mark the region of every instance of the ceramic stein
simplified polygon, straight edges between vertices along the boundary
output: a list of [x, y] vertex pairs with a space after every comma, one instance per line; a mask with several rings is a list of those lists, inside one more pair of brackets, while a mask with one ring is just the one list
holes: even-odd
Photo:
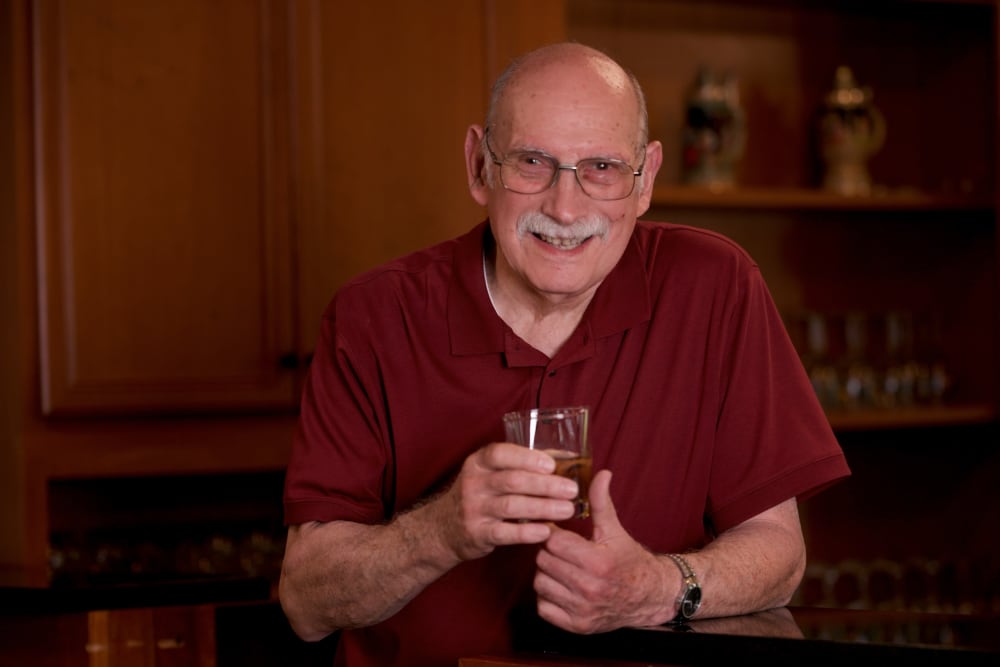
[[819, 119], [819, 144], [824, 167], [823, 188], [829, 191], [844, 195], [865, 195], [871, 193], [871, 180], [867, 165], [868, 161], [883, 145], [886, 130], [884, 118], [872, 103], [872, 91], [867, 87], [859, 87], [850, 68], [842, 66], [836, 69], [833, 88], [826, 95]]
[[728, 187], [734, 184], [736, 166], [743, 153], [745, 145], [745, 125], [744, 114], [740, 104], [737, 78], [731, 75], [716, 76], [706, 68], [702, 67], [688, 97], [686, 107], [686, 120], [682, 136], [682, 179], [687, 184], [720, 188]]

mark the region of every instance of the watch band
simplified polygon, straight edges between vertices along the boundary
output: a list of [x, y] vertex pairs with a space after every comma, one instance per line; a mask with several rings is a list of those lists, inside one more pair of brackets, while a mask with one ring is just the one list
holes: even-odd
[[685, 558], [677, 554], [666, 554], [673, 561], [680, 571], [682, 576], [682, 586], [681, 591], [676, 601], [678, 608], [677, 614], [669, 623], [683, 623], [691, 619], [700, 606], [701, 602], [701, 589], [696, 575]]

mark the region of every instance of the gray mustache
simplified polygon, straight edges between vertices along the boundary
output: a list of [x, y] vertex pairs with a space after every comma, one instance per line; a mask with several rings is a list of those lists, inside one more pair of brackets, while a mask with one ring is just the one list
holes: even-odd
[[610, 226], [610, 219], [600, 214], [591, 214], [575, 221], [569, 225], [561, 224], [545, 214], [535, 211], [522, 214], [518, 220], [517, 227], [518, 236], [522, 237], [529, 234], [534, 234], [561, 239], [583, 239], [593, 236], [603, 238], [607, 236]]

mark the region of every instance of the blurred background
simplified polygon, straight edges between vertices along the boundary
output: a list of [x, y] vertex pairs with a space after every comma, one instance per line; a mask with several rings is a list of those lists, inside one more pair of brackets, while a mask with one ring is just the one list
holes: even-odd
[[392, 257], [459, 234], [485, 217], [467, 192], [462, 154], [465, 128], [484, 117], [489, 84], [514, 55], [544, 43], [572, 38], [605, 50], [637, 74], [648, 97], [651, 135], [663, 141], [665, 157], [647, 219], [697, 225], [726, 233], [756, 258], [855, 473], [851, 479], [802, 505], [812, 565], [796, 602], [814, 605], [984, 613], [1000, 611], [1000, 568], [996, 518], [1000, 510], [1000, 441], [997, 436], [997, 5], [989, 1], [873, 1], [464, 0], [355, 2], [240, 0], [0, 0], [0, 570], [7, 581], [60, 585], [239, 574], [277, 579], [283, 545], [281, 486], [302, 384], [324, 307], [343, 281]]

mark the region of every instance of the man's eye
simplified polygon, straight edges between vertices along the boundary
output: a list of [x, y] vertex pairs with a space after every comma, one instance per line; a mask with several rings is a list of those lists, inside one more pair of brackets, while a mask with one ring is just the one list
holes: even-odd
[[628, 169], [621, 163], [609, 160], [598, 160], [587, 161], [580, 166], [581, 177], [588, 181], [599, 184], [616, 182], [621, 178], [627, 175]]
[[517, 158], [517, 162], [519, 166], [530, 167], [535, 167], [546, 166], [547, 162], [545, 159], [538, 155], [524, 154]]
[[552, 163], [543, 156], [535, 154], [523, 154], [516, 157], [514, 163], [519, 171], [525, 174], [535, 174], [544, 175], [550, 173], [552, 169]]

